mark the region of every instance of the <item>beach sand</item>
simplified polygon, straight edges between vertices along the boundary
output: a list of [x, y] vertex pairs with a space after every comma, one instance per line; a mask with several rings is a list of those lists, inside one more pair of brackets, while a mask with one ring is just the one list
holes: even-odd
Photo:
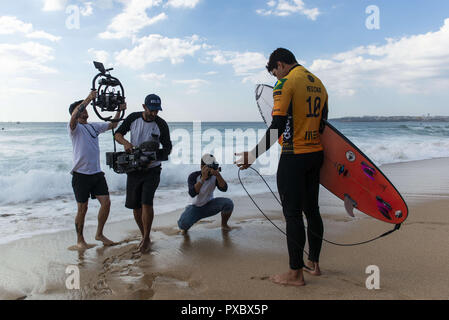
[[[208, 218], [192, 227], [187, 236], [179, 234], [176, 224], [181, 210], [155, 217], [152, 234], [152, 251], [144, 256], [135, 251], [140, 240], [134, 220], [108, 224], [105, 230], [107, 236], [122, 243], [118, 246], [106, 248], [100, 245], [83, 253], [66, 250], [75, 242], [75, 231], [36, 236], [0, 246], [1, 265], [0, 270], [0, 299], [220, 299], [265, 299], [269, 300], [312, 299], [449, 299], [449, 174], [447, 170], [449, 159], [435, 159], [381, 166], [382, 170], [401, 192], [409, 206], [409, 216], [399, 231], [369, 244], [353, 247], [339, 247], [324, 242], [320, 262], [323, 276], [315, 277], [305, 274], [306, 287], [288, 287], [274, 284], [268, 279], [270, 275], [287, 271], [288, 257], [285, 236], [263, 217], [248, 197], [234, 198], [235, 208], [229, 224], [235, 228], [227, 232], [221, 230], [219, 216]], [[359, 212], [354, 219], [345, 214], [341, 201], [322, 190], [320, 198], [321, 211], [325, 227], [325, 238], [334, 241], [348, 243], [366, 240], [390, 230], [393, 226], [373, 219]], [[280, 207], [270, 193], [255, 196], [256, 200], [266, 213], [282, 230], [285, 226]], [[367, 277], [366, 268], [371, 265], [378, 266], [380, 271], [380, 290], [368, 290], [365, 284]], [[80, 269], [81, 290], [67, 290], [66, 283], [68, 266], [76, 266]], [[95, 228], [86, 228], [85, 237], [89, 243], [93, 243]]]

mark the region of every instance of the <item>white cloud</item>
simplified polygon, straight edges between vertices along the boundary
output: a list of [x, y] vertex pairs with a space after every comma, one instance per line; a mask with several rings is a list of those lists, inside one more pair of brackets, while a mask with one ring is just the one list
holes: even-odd
[[196, 7], [196, 5], [201, 1], [199, 0], [168, 0], [166, 6], [170, 6], [174, 8], [188, 8], [192, 9]]
[[114, 0], [96, 0], [95, 2], [96, 6], [100, 8], [101, 9], [109, 9], [113, 8], [114, 4]]
[[43, 0], [44, 2], [44, 6], [42, 10], [45, 11], [59, 11], [65, 9], [67, 2], [67, 0]]
[[443, 26], [438, 31], [404, 37], [399, 39], [386, 39], [386, 44], [378, 45], [361, 46], [349, 51], [336, 54], [329, 59], [319, 59], [314, 61], [310, 67], [311, 71], [315, 72], [323, 81], [329, 90], [341, 95], [353, 95], [360, 89], [366, 87], [390, 88], [404, 92], [433, 92], [441, 90], [446, 90], [449, 86], [449, 19], [445, 19]]
[[211, 61], [220, 65], [231, 65], [236, 75], [242, 77], [242, 82], [265, 83], [269, 83], [273, 82], [273, 78], [268, 73], [265, 68], [268, 59], [261, 53], [255, 52], [244, 52], [222, 51], [216, 50], [207, 52], [207, 55], [211, 57]]
[[110, 55], [107, 51], [101, 50], [96, 50], [92, 48], [88, 49], [88, 52], [94, 61], [102, 62], [105, 66], [107, 69], [108, 67], [108, 66]]
[[48, 40], [52, 42], [56, 42], [60, 40], [61, 38], [61, 37], [53, 35], [43, 31], [35, 31], [26, 35], [27, 38], [36, 39], [44, 39]]
[[179, 84], [188, 86], [187, 93], [191, 94], [198, 93], [200, 88], [205, 86], [205, 85], [209, 84], [209, 82], [205, 80], [201, 79], [193, 79], [189, 80], [175, 80], [171, 81], [175, 84]]
[[0, 44], [0, 74], [7, 76], [17, 77], [23, 74], [34, 73], [48, 74], [49, 73], [56, 73], [56, 70], [45, 64], [54, 59], [53, 52], [53, 48], [34, 42], [25, 42], [27, 43], [15, 44], [8, 44], [4, 43]]
[[84, 7], [81, 7], [80, 10], [80, 14], [83, 16], [89, 16], [93, 15], [93, 3], [91, 2], [86, 2], [85, 4], [84, 2]]
[[267, 60], [263, 54], [256, 52], [244, 52], [244, 53], [228, 51], [222, 51], [217, 50], [206, 53], [212, 57], [212, 61], [216, 63], [221, 65], [228, 64], [232, 65], [234, 70], [237, 75], [245, 75], [259, 69], [263, 68], [266, 64]]
[[164, 74], [148, 73], [146, 74], [142, 74], [141, 73], [140, 78], [145, 81], [151, 82], [151, 84], [157, 86], [157, 87], [162, 86], [166, 78], [166, 75]]
[[141, 69], [147, 64], [154, 62], [159, 62], [168, 59], [174, 64], [183, 62], [185, 56], [192, 56], [203, 46], [201, 46], [199, 37], [195, 35], [183, 39], [175, 38], [168, 38], [157, 34], [153, 34], [136, 40], [136, 45], [132, 50], [125, 49], [116, 54], [116, 59], [117, 63], [123, 65], [136, 69]]
[[269, 15], [284, 16], [288, 16], [297, 13], [303, 14], [308, 18], [315, 21], [320, 14], [319, 8], [306, 8], [304, 1], [300, 0], [272, 0], [267, 2], [268, 9], [259, 9], [255, 11], [259, 14], [267, 16]]
[[24, 34], [27, 38], [38, 39], [45, 39], [54, 42], [58, 41], [62, 38], [40, 30], [35, 31], [31, 23], [26, 23], [20, 20], [13, 16], [0, 16], [0, 35], [10, 35], [18, 33]]
[[100, 38], [107, 39], [118, 39], [136, 36], [140, 30], [148, 26], [167, 19], [167, 15], [164, 12], [150, 18], [147, 14], [145, 10], [161, 5], [162, 0], [119, 0], [125, 6], [123, 12], [113, 18], [106, 31], [99, 34]]
[[[35, 42], [27, 42], [19, 44], [8, 44], [4, 43], [0, 44], [0, 78], [5, 79], [0, 84], [0, 91], [2, 96], [6, 96], [20, 94], [40, 94], [45, 93], [39, 87], [39, 82], [32, 78], [33, 75], [52, 74], [58, 71], [50, 67], [46, 64], [54, 59], [52, 48]], [[29, 86], [36, 86], [39, 88], [32, 88]]]

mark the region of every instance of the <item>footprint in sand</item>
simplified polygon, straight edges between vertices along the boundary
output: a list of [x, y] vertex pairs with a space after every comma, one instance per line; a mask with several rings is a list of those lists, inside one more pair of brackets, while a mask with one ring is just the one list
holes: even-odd
[[68, 250], [73, 251], [84, 251], [90, 249], [94, 247], [96, 247], [96, 245], [94, 244], [88, 244], [87, 247], [83, 248], [82, 248], [77, 245], [71, 246], [68, 248]]
[[269, 280], [270, 276], [253, 276], [249, 279], [254, 280], [260, 280], [264, 281], [265, 280]]
[[168, 236], [172, 236], [181, 234], [181, 230], [180, 230], [176, 228], [155, 228], [154, 231], [159, 232], [161, 232]]

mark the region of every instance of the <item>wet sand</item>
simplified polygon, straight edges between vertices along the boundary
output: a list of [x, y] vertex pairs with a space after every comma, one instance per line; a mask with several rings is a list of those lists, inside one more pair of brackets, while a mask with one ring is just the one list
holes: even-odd
[[[0, 246], [1, 265], [0, 270], [0, 299], [184, 299], [283, 299], [449, 299], [449, 278], [447, 274], [449, 263], [449, 175], [446, 171], [449, 159], [437, 159], [382, 166], [382, 169], [403, 195], [409, 206], [409, 217], [399, 231], [372, 243], [355, 247], [338, 247], [324, 242], [321, 257], [322, 277], [315, 277], [305, 274], [306, 287], [287, 287], [274, 284], [267, 279], [272, 274], [287, 271], [288, 259], [285, 236], [263, 217], [247, 197], [235, 198], [234, 214], [229, 223], [234, 229], [227, 232], [221, 230], [219, 216], [206, 219], [192, 228], [186, 236], [179, 234], [176, 223], [181, 210], [155, 217], [151, 253], [143, 255], [136, 251], [140, 238], [133, 220], [106, 225], [105, 234], [122, 244], [114, 247], [102, 247], [94, 238], [95, 228], [86, 228], [85, 237], [89, 243], [97, 243], [96, 247], [81, 253], [67, 250], [75, 240], [74, 231], [38, 236]], [[393, 227], [358, 212], [354, 219], [346, 215], [341, 201], [323, 191], [320, 200], [326, 239], [346, 243], [368, 240], [387, 231]], [[282, 230], [286, 227], [279, 206], [270, 193], [254, 197], [268, 215]], [[79, 266], [81, 280], [81, 290], [68, 290], [65, 283], [68, 276], [65, 272], [68, 265]], [[380, 290], [368, 290], [365, 285], [368, 275], [364, 272], [369, 265], [378, 265], [380, 272]]]

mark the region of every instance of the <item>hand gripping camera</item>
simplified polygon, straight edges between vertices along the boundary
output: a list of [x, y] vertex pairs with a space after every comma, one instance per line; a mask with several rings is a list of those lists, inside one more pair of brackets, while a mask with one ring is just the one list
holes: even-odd
[[111, 168], [118, 174], [128, 173], [136, 171], [141, 171], [146, 169], [151, 162], [156, 161], [163, 161], [166, 159], [158, 159], [159, 141], [159, 136], [155, 135], [152, 135], [152, 139], [143, 143], [138, 147], [133, 149], [132, 153], [122, 152], [110, 152], [106, 153], [106, 164]]

